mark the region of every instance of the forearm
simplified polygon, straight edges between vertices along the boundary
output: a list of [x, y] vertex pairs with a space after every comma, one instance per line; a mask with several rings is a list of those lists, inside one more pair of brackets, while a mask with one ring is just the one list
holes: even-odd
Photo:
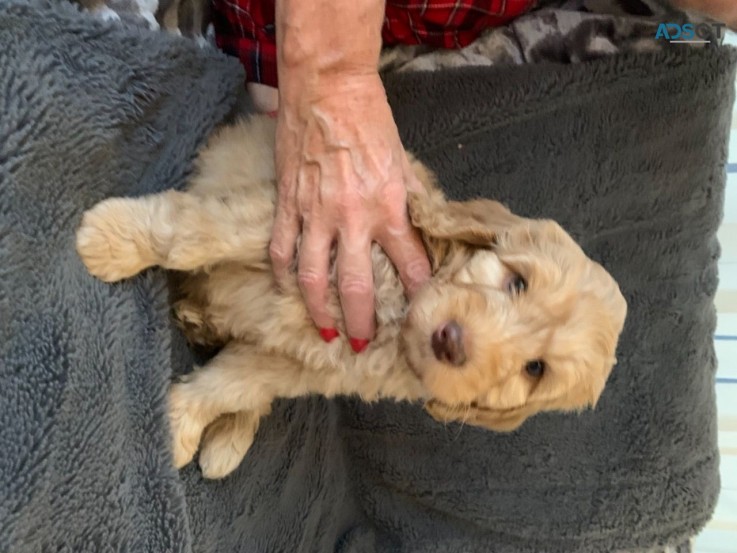
[[732, 29], [737, 30], [737, 1], [733, 0], [670, 0], [675, 7], [682, 9], [695, 11], [724, 23]]
[[385, 4], [384, 0], [276, 0], [277, 60], [280, 94], [288, 96], [304, 93], [305, 89], [314, 88], [323, 80], [346, 75], [368, 75], [376, 72], [382, 43], [381, 33]]

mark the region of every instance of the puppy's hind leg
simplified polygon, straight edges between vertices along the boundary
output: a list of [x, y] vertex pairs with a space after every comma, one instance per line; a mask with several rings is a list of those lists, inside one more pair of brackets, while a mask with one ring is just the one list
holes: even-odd
[[[291, 359], [266, 353], [251, 345], [231, 342], [207, 364], [171, 386], [169, 393], [169, 417], [172, 436], [174, 464], [179, 469], [190, 462], [198, 449], [203, 433], [207, 427], [223, 414], [248, 412], [233, 421], [238, 429], [249, 429], [254, 434], [256, 430], [258, 418], [269, 410], [273, 399], [280, 397], [291, 397], [304, 394], [300, 365]], [[221, 446], [230, 447], [232, 440], [225, 435], [208, 455], [208, 464], [214, 467], [217, 463], [214, 457], [222, 451]], [[250, 445], [247, 432], [237, 438], [236, 452], [243, 450], [241, 459]], [[222, 466], [233, 468], [233, 461], [221, 461]], [[256, 417], [256, 421], [248, 420], [249, 416]], [[213, 467], [212, 474], [218, 473]], [[210, 439], [215, 441], [215, 433]]]
[[173, 270], [194, 271], [225, 261], [237, 261], [257, 267], [266, 267], [268, 246], [273, 219], [273, 203], [265, 196], [258, 198], [233, 194], [225, 197], [201, 196], [186, 192], [168, 191], [160, 194], [134, 198], [112, 198], [98, 204], [84, 214], [76, 236], [77, 251], [90, 273], [109, 283], [133, 276], [145, 269], [157, 265]]
[[264, 411], [240, 411], [223, 415], [206, 428], [199, 455], [199, 464], [204, 477], [210, 479], [220, 479], [228, 475], [239, 466], [253, 442], [260, 423], [260, 419], [268, 413], [268, 409]]

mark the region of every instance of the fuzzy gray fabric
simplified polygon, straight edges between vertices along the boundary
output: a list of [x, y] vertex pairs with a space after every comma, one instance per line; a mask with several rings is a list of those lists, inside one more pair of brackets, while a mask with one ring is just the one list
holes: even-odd
[[168, 431], [165, 423], [164, 399], [173, 360], [165, 281], [155, 273], [111, 288], [89, 279], [74, 250], [74, 230], [84, 209], [109, 195], [146, 193], [182, 185], [198, 144], [233, 105], [233, 90], [243, 82], [238, 63], [212, 51], [203, 51], [190, 42], [141, 31], [110, 28], [65, 3], [0, 1], [0, 345], [0, 552], [17, 553], [49, 551], [74, 553], [115, 551], [163, 553], [192, 551], [184, 491], [167, 453]]
[[736, 55], [727, 49], [618, 56], [584, 64], [472, 69], [388, 76], [387, 87], [405, 143], [438, 172], [450, 195], [459, 198], [480, 194], [501, 199], [523, 215], [555, 217], [618, 278], [631, 306], [616, 369], [596, 410], [579, 416], [552, 414], [537, 416], [511, 435], [434, 422], [416, 406], [311, 398], [277, 403], [243, 464], [231, 477], [219, 482], [203, 481], [194, 465], [177, 474], [170, 466], [164, 396], [171, 374], [188, 371], [193, 359], [168, 318], [166, 277], [159, 269], [110, 287], [87, 276], [73, 249], [73, 234], [82, 211], [106, 196], [144, 194], [182, 185], [197, 146], [228, 109], [242, 80], [237, 65], [179, 40], [105, 27], [62, 7], [33, 8], [17, 0], [0, 8], [0, 293], [0, 551], [136, 552], [410, 552], [581, 553], [646, 549], [682, 543], [710, 518], [719, 488], [714, 391], [714, 306], [718, 250], [715, 234], [721, 216], [727, 139]]
[[658, 24], [664, 22], [684, 23], [690, 20], [685, 14], [674, 10], [662, 0], [539, 0], [537, 9], [516, 18], [505, 25], [489, 30], [463, 49], [433, 49], [422, 46], [399, 46], [386, 49], [382, 60], [384, 67], [396, 71], [422, 71], [471, 66], [516, 65], [545, 62], [580, 63], [619, 53], [657, 52], [671, 49], [704, 46], [699, 44], [670, 44], [666, 41], [656, 39]]

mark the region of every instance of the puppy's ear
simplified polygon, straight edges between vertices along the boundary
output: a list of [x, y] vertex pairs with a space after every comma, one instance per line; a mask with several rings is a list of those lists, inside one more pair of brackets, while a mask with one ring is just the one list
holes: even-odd
[[522, 412], [516, 412], [513, 414], [490, 414], [484, 413], [480, 416], [475, 417], [474, 420], [466, 421], [470, 424], [484, 428], [496, 432], [503, 433], [512, 432], [516, 430], [529, 418], [530, 414]]
[[486, 199], [479, 199], [461, 202], [446, 200], [436, 182], [434, 175], [419, 162], [412, 160], [412, 166], [417, 177], [423, 185], [423, 190], [409, 192], [408, 197], [409, 214], [412, 224], [430, 238], [463, 242], [476, 246], [491, 245], [495, 240], [497, 235], [514, 226], [524, 222], [524, 218], [515, 215], [499, 202]]
[[495, 242], [497, 235], [514, 226], [524, 223], [525, 219], [513, 214], [499, 202], [486, 199], [479, 199], [461, 202], [446, 200], [440, 192], [434, 191], [428, 193], [409, 193], [409, 213], [412, 224], [429, 237], [463, 242], [477, 246], [487, 246]]
[[449, 407], [430, 400], [425, 406], [425, 410], [436, 420], [442, 422], [459, 421], [500, 433], [512, 432], [521, 426], [528, 418], [534, 414], [534, 410], [526, 406], [516, 409], [495, 411], [485, 410], [469, 407]]

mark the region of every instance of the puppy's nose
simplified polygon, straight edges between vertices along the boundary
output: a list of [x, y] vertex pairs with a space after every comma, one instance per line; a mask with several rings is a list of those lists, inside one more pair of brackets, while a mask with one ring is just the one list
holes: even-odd
[[450, 321], [437, 329], [433, 334], [431, 338], [431, 343], [434, 354], [437, 360], [447, 362], [455, 366], [460, 366], [465, 362], [466, 356], [463, 341], [463, 331], [459, 324], [455, 321]]

